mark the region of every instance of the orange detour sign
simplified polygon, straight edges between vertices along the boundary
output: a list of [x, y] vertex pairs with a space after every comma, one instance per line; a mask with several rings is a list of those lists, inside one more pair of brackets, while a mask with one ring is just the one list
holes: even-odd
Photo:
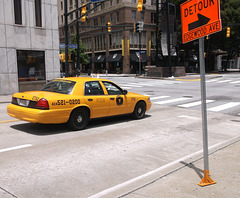
[[181, 14], [182, 32], [182, 42], [185, 43], [205, 36], [206, 35], [212, 34], [216, 32], [221, 31], [222, 27], [221, 28], [220, 9], [220, 5], [219, 0], [189, 0], [180, 5]]

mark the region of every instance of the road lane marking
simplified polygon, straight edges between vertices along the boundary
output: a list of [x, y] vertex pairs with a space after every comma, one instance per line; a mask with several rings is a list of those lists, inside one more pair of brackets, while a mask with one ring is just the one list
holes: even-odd
[[165, 104], [177, 102], [185, 100], [188, 100], [192, 98], [175, 98], [177, 99], [164, 100], [166, 101], [153, 102], [156, 104], [161, 104], [159, 105], [164, 104]]
[[8, 120], [0, 121], [0, 124], [5, 123], [12, 122], [19, 121], [19, 119], [15, 119], [11, 120]]
[[215, 82], [219, 80], [220, 79], [214, 79], [210, 80], [205, 81], [207, 82]]
[[174, 79], [177, 81], [200, 81], [200, 79]]
[[26, 145], [22, 145], [8, 148], [2, 149], [0, 149], [0, 153], [10, 151], [24, 148], [30, 147], [33, 145], [31, 144], [24, 144]]
[[232, 102], [225, 104], [211, 108], [210, 108], [206, 110], [217, 112], [231, 108], [235, 107], [236, 106], [240, 105], [240, 103], [238, 102]]
[[199, 120], [201, 118], [190, 116], [185, 115], [181, 115], [177, 117], [181, 118], [185, 118], [193, 120]]
[[[187, 108], [191, 107], [201, 105], [201, 101], [197, 101], [195, 102], [190, 103], [179, 105], [177, 106]], [[216, 101], [214, 100], [206, 100], [206, 103], [210, 103]]]
[[221, 81], [216, 82], [218, 83], [223, 83], [233, 81], [231, 80], [225, 80]]
[[156, 97], [150, 97], [151, 100], [161, 99], [171, 97], [169, 96], [160, 96]]
[[240, 83], [240, 81], [233, 81], [235, 82], [230, 82], [231, 84], [235, 84]]

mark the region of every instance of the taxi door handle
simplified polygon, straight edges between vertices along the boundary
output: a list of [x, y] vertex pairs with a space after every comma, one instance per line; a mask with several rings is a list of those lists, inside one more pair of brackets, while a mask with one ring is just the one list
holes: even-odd
[[110, 98], [110, 100], [115, 100], [115, 98]]
[[93, 101], [93, 99], [88, 99], [88, 101]]

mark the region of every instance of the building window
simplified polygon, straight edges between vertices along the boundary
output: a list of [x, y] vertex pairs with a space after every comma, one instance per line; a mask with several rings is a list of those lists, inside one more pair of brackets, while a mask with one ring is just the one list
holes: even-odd
[[156, 21], [156, 13], [151, 13], [151, 23], [154, 23], [155, 25]]
[[94, 19], [94, 26], [98, 26], [98, 19]]
[[63, 9], [63, 2], [61, 0], [61, 12]]
[[136, 22], [136, 11], [132, 10], [132, 22]]
[[116, 22], [120, 22], [120, 15], [118, 11], [116, 14]]
[[70, 21], [74, 20], [73, 19], [73, 13], [71, 13], [70, 16]]
[[151, 5], [155, 6], [156, 4], [156, 0], [151, 0]]
[[105, 16], [101, 16], [103, 17], [100, 17], [100, 21], [101, 25], [100, 23], [101, 26], [107, 25], [105, 23]]
[[35, 0], [35, 12], [36, 26], [38, 27], [42, 27], [42, 16], [41, 9], [42, 11], [41, 6], [41, 0]]
[[114, 17], [112, 12], [110, 15], [110, 20], [111, 24], [114, 24]]
[[143, 11], [139, 13], [141, 13], [141, 17], [140, 15], [141, 18], [140, 19], [143, 23], [144, 21], [144, 12]]
[[113, 6], [113, 0], [110, 0], [110, 6]]
[[15, 24], [23, 25], [22, 24], [22, 11], [21, 0], [14, 0], [14, 10], [15, 20]]
[[45, 80], [45, 52], [43, 51], [35, 51], [21, 50], [17, 50], [17, 56], [18, 76], [18, 80], [21, 81], [28, 81]]
[[132, 3], [136, 3], [136, 0], [132, 0]]
[[105, 9], [105, 3], [104, 1], [101, 5], [101, 10]]

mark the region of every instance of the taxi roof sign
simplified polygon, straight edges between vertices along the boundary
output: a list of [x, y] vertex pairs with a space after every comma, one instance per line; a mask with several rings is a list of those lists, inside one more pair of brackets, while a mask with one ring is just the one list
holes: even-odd
[[180, 5], [181, 16], [182, 30], [182, 43], [186, 43], [191, 41], [222, 30], [221, 24], [220, 13], [220, 5], [219, 0], [188, 0]]

